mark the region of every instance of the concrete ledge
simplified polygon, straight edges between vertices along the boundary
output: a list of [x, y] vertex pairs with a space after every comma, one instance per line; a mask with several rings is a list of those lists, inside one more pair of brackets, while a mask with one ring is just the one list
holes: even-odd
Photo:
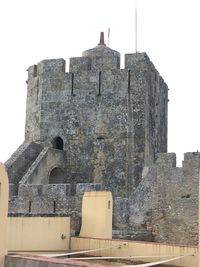
[[[181, 256], [186, 255], [186, 257], [179, 259], [173, 261], [170, 265], [180, 267], [198, 267], [198, 246], [183, 246], [171, 244], [167, 244], [151, 242], [138, 241], [118, 239], [109, 239], [93, 238], [75, 237], [71, 237], [71, 250], [73, 251], [92, 250], [98, 248], [113, 248], [111, 249], [107, 249], [99, 251], [93, 252], [93, 256], [98, 256], [100, 255], [105, 257], [110, 256], [118, 257], [134, 255], [141, 256], [145, 257], [141, 259], [143, 263], [148, 262], [153, 262], [156, 260], [152, 256], [162, 257], [166, 257], [172, 258]], [[148, 255], [151, 258], [147, 258]]]

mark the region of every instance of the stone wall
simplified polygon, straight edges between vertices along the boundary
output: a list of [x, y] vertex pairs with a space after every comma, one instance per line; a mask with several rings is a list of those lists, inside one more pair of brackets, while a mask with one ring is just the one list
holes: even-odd
[[[42, 143], [45, 146], [52, 147], [52, 141], [58, 136], [62, 138], [67, 159], [66, 170], [68, 177], [68, 182], [74, 181], [75, 183], [94, 182], [101, 183], [106, 188], [112, 191], [113, 195], [124, 197], [131, 195], [133, 188], [138, 186], [141, 177], [143, 166], [153, 164], [157, 152], [166, 152], [167, 148], [167, 100], [168, 88], [145, 53], [129, 54], [125, 56], [125, 69], [119, 69], [119, 65], [115, 64], [115, 59], [119, 58], [119, 53], [105, 49], [95, 50], [97, 54], [104, 52], [102, 64], [95, 67], [94, 50], [89, 50], [80, 58], [71, 58], [70, 73], [65, 73], [65, 63], [64, 59], [46, 60], [42, 61], [29, 69], [27, 106], [26, 127], [26, 139]], [[109, 60], [112, 55], [114, 62]]]
[[158, 154], [158, 158], [156, 164], [144, 171], [142, 180], [140, 184], [134, 192], [133, 198], [129, 199], [119, 198], [115, 199], [114, 224], [114, 234], [136, 240], [146, 240], [160, 242], [196, 245], [198, 242], [198, 187], [200, 164], [200, 153], [187, 153], [185, 154], [182, 168], [176, 166], [176, 157], [174, 153]]

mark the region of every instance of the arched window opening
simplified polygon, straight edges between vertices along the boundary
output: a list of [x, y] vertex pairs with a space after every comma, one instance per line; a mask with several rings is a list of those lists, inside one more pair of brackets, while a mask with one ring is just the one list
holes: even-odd
[[54, 139], [52, 142], [54, 150], [55, 149], [63, 150], [63, 141], [61, 137], [57, 137], [55, 138]]
[[49, 184], [63, 184], [64, 182], [64, 172], [61, 168], [57, 167], [56, 167], [50, 172], [49, 177]]

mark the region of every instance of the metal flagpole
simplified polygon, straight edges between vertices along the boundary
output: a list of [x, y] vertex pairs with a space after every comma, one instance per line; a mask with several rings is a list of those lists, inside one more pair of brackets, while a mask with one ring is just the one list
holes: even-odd
[[137, 53], [137, 7], [135, 7], [135, 53]]

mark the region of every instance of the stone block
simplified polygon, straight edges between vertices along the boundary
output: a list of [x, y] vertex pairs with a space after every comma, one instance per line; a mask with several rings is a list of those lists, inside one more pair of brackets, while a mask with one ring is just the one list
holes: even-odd
[[28, 214], [29, 212], [29, 201], [16, 198], [9, 201], [9, 213], [12, 214]]
[[42, 185], [23, 184], [21, 184], [20, 183], [19, 188], [18, 194], [19, 198], [23, 199], [32, 200], [36, 198], [36, 197], [40, 197], [42, 194]]
[[61, 72], [65, 72], [65, 60], [61, 58], [59, 59], [52, 59], [44, 60], [38, 63], [37, 67], [37, 71], [38, 75], [42, 75], [45, 74], [49, 76], [50, 78], [49, 74], [52, 73], [50, 74]]
[[69, 71], [72, 72], [86, 71], [90, 70], [91, 66], [91, 62], [90, 58], [86, 57], [72, 57], [74, 58], [70, 58], [70, 62]]
[[91, 64], [91, 69], [93, 70], [97, 70], [101, 71], [102, 70], [115, 69], [119, 69], [120, 67], [120, 58], [117, 56], [113, 57], [115, 56], [110, 57], [104, 56], [106, 57], [94, 57]]
[[149, 58], [146, 53], [134, 53], [132, 54], [125, 54], [125, 69], [133, 69], [136, 65], [137, 64], [141, 62], [145, 62], [146, 60], [146, 62], [150, 61]]
[[71, 185], [69, 184], [51, 184], [47, 185], [43, 185], [42, 192], [43, 190], [43, 196], [44, 196], [50, 199], [60, 198], [64, 198], [65, 196], [69, 196], [71, 192]]
[[76, 185], [76, 194], [82, 194], [80, 195], [84, 194], [84, 192], [96, 191], [100, 191], [102, 187], [100, 183], [80, 183]]
[[54, 207], [55, 205], [53, 200], [51, 201], [48, 199], [39, 199], [35, 201], [32, 201], [31, 206], [31, 213], [34, 214], [53, 214], [55, 212]]
[[200, 152], [186, 152], [188, 153], [184, 153], [184, 161], [191, 160], [200, 160]]
[[156, 163], [158, 166], [162, 166], [167, 168], [170, 167], [176, 167], [176, 154], [174, 153], [160, 153], [157, 155], [157, 159]]

